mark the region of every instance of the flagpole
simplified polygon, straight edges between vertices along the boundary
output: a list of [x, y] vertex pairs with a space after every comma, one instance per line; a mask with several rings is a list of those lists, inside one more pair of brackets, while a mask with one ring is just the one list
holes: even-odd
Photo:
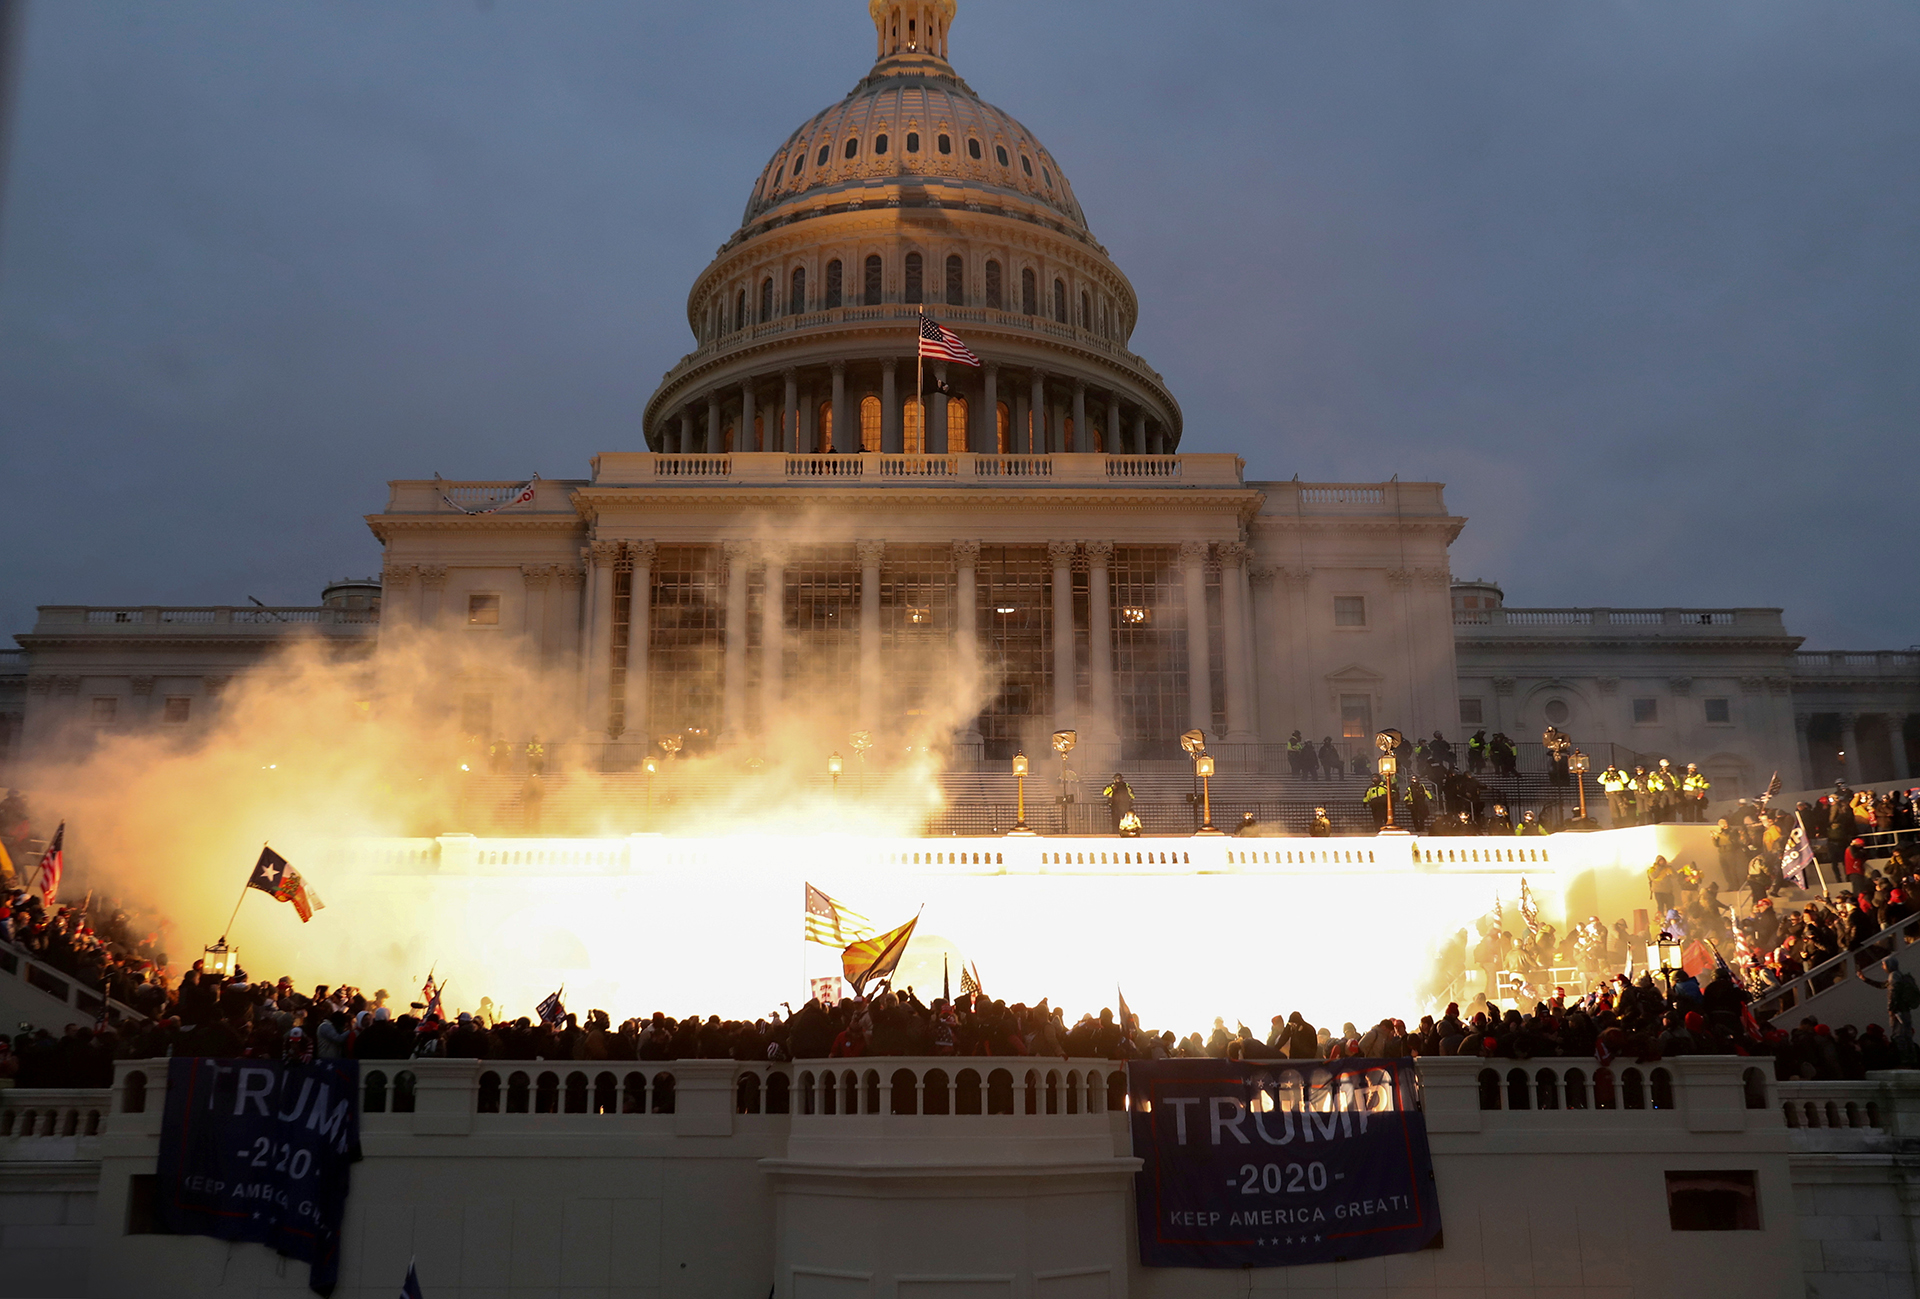
[[[925, 455], [928, 445], [928, 435], [926, 415], [924, 407], [924, 363], [923, 342], [920, 332], [920, 327], [916, 326], [916, 388], [915, 399], [916, 407], [922, 415], [922, 442], [921, 453]], [[921, 321], [925, 320], [924, 305], [918, 310]]]
[[[222, 944], [226, 943], [232, 925], [237, 917], [237, 913], [244, 901], [247, 892], [251, 887], [252, 873], [250, 869], [248, 876], [248, 881], [244, 883], [235, 907], [230, 915], [228, 925], [224, 928], [219, 940]], [[263, 841], [263, 850], [269, 846], [266, 841]]]

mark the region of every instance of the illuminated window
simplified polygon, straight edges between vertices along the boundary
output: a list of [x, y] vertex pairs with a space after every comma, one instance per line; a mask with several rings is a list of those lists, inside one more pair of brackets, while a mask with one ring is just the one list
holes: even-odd
[[1151, 610], [1143, 606], [1130, 605], [1121, 607], [1120, 614], [1121, 623], [1132, 625], [1145, 625], [1151, 621]]
[[833, 412], [832, 405], [830, 401], [819, 404], [816, 425], [818, 434], [817, 449], [820, 454], [827, 454], [833, 452]]
[[948, 397], [946, 418], [947, 446], [948, 451], [963, 451], [968, 449], [968, 401], [963, 397], [956, 395]]
[[471, 594], [468, 600], [468, 626], [497, 626], [500, 621], [500, 596], [496, 594]]
[[996, 445], [997, 453], [1003, 455], [1012, 454], [1011, 441], [1012, 420], [1009, 406], [1004, 402], [998, 402], [995, 407]]
[[904, 404], [903, 415], [903, 449], [906, 454], [920, 454], [924, 452], [923, 425], [925, 398], [910, 399]]
[[1370, 739], [1374, 733], [1371, 714], [1371, 696], [1363, 694], [1342, 694], [1340, 698], [1342, 737], [1350, 739]]
[[870, 394], [862, 399], [860, 406], [861, 450], [868, 452], [881, 451], [881, 434], [883, 413], [881, 401], [877, 396]]
[[1365, 598], [1361, 596], [1336, 596], [1333, 600], [1335, 625], [1339, 627], [1364, 627], [1366, 623], [1366, 611]]

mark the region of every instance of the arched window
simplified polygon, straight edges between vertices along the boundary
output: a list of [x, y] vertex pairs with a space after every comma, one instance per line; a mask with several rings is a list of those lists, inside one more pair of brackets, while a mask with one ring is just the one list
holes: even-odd
[[909, 303], [923, 303], [923, 259], [919, 252], [910, 252], [905, 256], [904, 269], [904, 292], [903, 301]]
[[947, 305], [959, 306], [964, 304], [964, 261], [958, 254], [949, 254], [945, 264], [945, 300]]
[[600, 1072], [594, 1080], [592, 1112], [596, 1114], [610, 1114], [618, 1111], [618, 1085], [615, 1076], [609, 1072]]
[[981, 1077], [974, 1069], [963, 1069], [956, 1075], [954, 1113], [958, 1115], [981, 1115]]
[[477, 1113], [500, 1113], [501, 1095], [501, 1078], [497, 1072], [488, 1071], [481, 1074], [479, 1081], [477, 1105]]
[[804, 151], [795, 154], [792, 164], [792, 175], [797, 178], [801, 173], [803, 169], [805, 156]]
[[968, 450], [968, 402], [963, 396], [949, 396], [947, 403], [946, 429], [947, 435], [947, 450], [952, 453]]
[[832, 453], [833, 447], [833, 410], [831, 401], [821, 403], [817, 411], [816, 426], [818, 434], [817, 443], [817, 451], [822, 454]]
[[744, 287], [737, 292], [733, 323], [733, 328], [737, 330], [744, 327], [747, 323], [747, 299]]
[[917, 132], [908, 132], [906, 136], [905, 143], [906, 151], [911, 154], [918, 153], [920, 146], [920, 138]]
[[787, 1114], [790, 1110], [790, 1100], [791, 1082], [787, 1074], [775, 1072], [768, 1077], [766, 1089], [766, 1112], [770, 1114]]
[[1009, 166], [1009, 157], [1007, 151], [1004, 146], [996, 145], [995, 150], [996, 155], [999, 165], [1005, 168]]
[[571, 1114], [588, 1112], [588, 1078], [584, 1072], [575, 1071], [568, 1074], [564, 1087], [564, 1112]]
[[515, 1071], [508, 1076], [506, 1113], [527, 1113], [529, 1109], [530, 1080], [525, 1072]]
[[924, 1082], [925, 1099], [923, 1109], [926, 1115], [947, 1115], [950, 1111], [949, 1077], [942, 1069], [932, 1069], [926, 1074]]
[[903, 410], [903, 449], [906, 454], [920, 454], [924, 452], [923, 420], [926, 398], [910, 399], [905, 402]]
[[806, 308], [806, 272], [804, 267], [795, 267], [790, 276], [789, 314], [801, 314]]
[[761, 1110], [761, 1087], [759, 1077], [754, 1072], [742, 1072], [739, 1077], [736, 1089], [736, 1114], [759, 1114]]
[[874, 142], [874, 152], [876, 156], [883, 156], [888, 152], [889, 138], [887, 134], [881, 133], [876, 135]]
[[652, 1102], [652, 1112], [658, 1114], [670, 1114], [675, 1112], [675, 1080], [671, 1073], [659, 1073], [654, 1078]]
[[843, 270], [841, 261], [836, 258], [827, 263], [824, 308], [831, 309], [842, 306], [843, 282]]
[[1030, 178], [1033, 176], [1033, 168], [1031, 160], [1027, 155], [1021, 154], [1021, 162], [1024, 173]]
[[541, 1114], [559, 1113], [559, 1095], [560, 1085], [557, 1073], [549, 1071], [540, 1073], [535, 1080], [535, 1099], [534, 1112]]
[[774, 307], [774, 287], [772, 277], [764, 278], [760, 289], [759, 318], [760, 323], [766, 323], [772, 319]]
[[1092, 325], [1092, 316], [1090, 295], [1084, 291], [1080, 294], [1080, 327], [1091, 331]]
[[1053, 284], [1053, 310], [1055, 322], [1063, 324], [1068, 323], [1066, 289], [1063, 279], [1056, 278]]
[[943, 155], [947, 155], [951, 153], [952, 149], [951, 139], [949, 135], [942, 133], [937, 136], [937, 148], [939, 153]]
[[1003, 309], [1002, 272], [1000, 263], [996, 260], [990, 260], [986, 263], [985, 274], [986, 306], [993, 309]]
[[1554, 1110], [1559, 1108], [1559, 1091], [1558, 1078], [1552, 1069], [1539, 1069], [1536, 1075], [1537, 1106], [1539, 1110]]
[[1022, 299], [1022, 311], [1029, 316], [1037, 315], [1037, 284], [1035, 275], [1031, 267], [1021, 271]]
[[979, 160], [982, 156], [982, 151], [980, 141], [976, 138], [969, 138], [968, 142], [968, 152], [970, 157], [975, 160]]
[[622, 1080], [621, 1113], [645, 1113], [645, 1076], [638, 1072], [628, 1072]]
[[996, 431], [996, 445], [997, 453], [1003, 455], [1011, 454], [1012, 420], [1008, 403], [998, 402], [995, 409]]
[[846, 142], [844, 149], [844, 155], [846, 159], [851, 160], [857, 156], [858, 148], [858, 142], [857, 137], [851, 137]]
[[865, 305], [873, 306], [881, 304], [883, 291], [883, 265], [879, 255], [873, 254], [866, 258], [864, 266], [864, 299]]
[[1507, 1110], [1523, 1111], [1530, 1108], [1529, 1078], [1523, 1069], [1516, 1068], [1509, 1071], [1507, 1078]]
[[387, 1082], [386, 1075], [378, 1070], [365, 1074], [362, 1104], [362, 1113], [382, 1113], [386, 1112], [387, 1090]]
[[893, 1072], [890, 1083], [891, 1091], [889, 1113], [896, 1115], [914, 1115], [918, 1113], [917, 1102], [918, 1081], [911, 1070], [900, 1069]]
[[877, 396], [870, 394], [862, 399], [860, 406], [861, 448], [864, 452], [876, 452], [881, 450], [883, 409], [881, 401]]
[[819, 149], [816, 160], [816, 166], [825, 166], [828, 162], [830, 151], [830, 146], [826, 144], [822, 144]]
[[393, 1098], [393, 1111], [397, 1113], [412, 1113], [415, 1109], [415, 1093], [417, 1078], [411, 1070], [402, 1070], [396, 1074], [394, 1081]]
[[1050, 171], [1043, 165], [1041, 169], [1042, 178], [1048, 188], [1052, 187]]

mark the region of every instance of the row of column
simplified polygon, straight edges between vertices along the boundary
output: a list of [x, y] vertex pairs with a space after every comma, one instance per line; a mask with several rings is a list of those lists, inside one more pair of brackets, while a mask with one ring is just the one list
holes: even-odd
[[[1850, 785], [1858, 785], [1866, 781], [1859, 751], [1858, 722], [1868, 713], [1840, 713], [1840, 744], [1844, 777]], [[1910, 759], [1906, 738], [1906, 730], [1910, 713], [1883, 713], [1883, 717], [1891, 747], [1894, 779], [1912, 779], [1919, 775]], [[1814, 713], [1797, 713], [1794, 718], [1797, 745], [1808, 788], [1815, 784], [1815, 766], [1810, 738], [1810, 731]]]
[[[1093, 452], [1096, 432], [1087, 420], [1088, 387], [1083, 380], [1072, 380], [1067, 408], [1073, 425], [1073, 446], [1064, 446], [1065, 425], [1049, 418], [1048, 374], [1030, 370], [1026, 393], [1011, 384], [1003, 395], [1000, 386], [1000, 366], [982, 366], [980, 408], [969, 407], [968, 446], [947, 446], [947, 394], [937, 391], [928, 396], [923, 445], [928, 455], [973, 450], [989, 454], [997, 451], [997, 407], [1004, 398], [1009, 402], [1015, 454], [1043, 454], [1055, 451]], [[739, 384], [735, 447], [736, 451], [813, 452], [818, 445], [796, 367], [782, 370], [783, 394], [777, 426], [764, 418], [764, 446], [751, 446], [761, 377], [748, 377]], [[719, 455], [725, 452], [726, 415], [732, 404], [725, 388], [707, 392], [704, 403], [689, 404], [660, 429], [662, 453]], [[1146, 409], [1136, 405], [1128, 422], [1119, 390], [1105, 389], [1106, 448], [1117, 453], [1165, 454], [1165, 436], [1157, 426], [1150, 428]], [[862, 450], [859, 422], [848, 393], [845, 361], [830, 364], [833, 452], [850, 455]], [[904, 408], [899, 375], [900, 359], [881, 360], [881, 452], [898, 455], [904, 448]], [[948, 365], [941, 361], [928, 369], [943, 386], [949, 380]]]
[[[1080, 729], [1095, 741], [1117, 742], [1115, 621], [1110, 570], [1114, 542], [1057, 540], [1046, 544], [1052, 572], [1053, 729]], [[1189, 727], [1214, 734], [1210, 638], [1205, 586], [1210, 557], [1220, 566], [1226, 729], [1226, 742], [1255, 741], [1254, 637], [1245, 542], [1189, 542], [1179, 545], [1186, 630]], [[620, 733], [644, 738], [648, 733], [648, 664], [650, 591], [656, 542], [648, 541], [596, 541], [585, 550], [588, 597], [582, 619], [587, 651], [581, 701], [590, 731], [614, 733], [613, 685], [616, 573], [628, 571], [630, 582]], [[722, 737], [738, 737], [747, 730], [747, 571], [756, 562], [763, 565], [769, 609], [779, 609], [785, 584], [785, 551], [776, 544], [731, 540], [722, 543], [726, 563], [723, 668]], [[877, 722], [881, 696], [881, 571], [887, 543], [879, 538], [854, 542], [860, 572], [859, 723], [870, 730]], [[965, 540], [950, 543], [958, 593], [954, 631], [955, 669], [959, 680], [975, 680], [980, 664], [976, 571], [981, 542]], [[1090, 715], [1079, 719], [1072, 571], [1083, 558], [1089, 573]], [[785, 618], [777, 616], [762, 619], [762, 662], [783, 662]], [[762, 718], [774, 717], [783, 701], [783, 673], [761, 672]]]

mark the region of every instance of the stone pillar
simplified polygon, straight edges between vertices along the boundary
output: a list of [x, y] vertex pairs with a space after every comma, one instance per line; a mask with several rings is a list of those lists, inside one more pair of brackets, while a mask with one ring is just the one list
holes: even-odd
[[1012, 395], [1011, 425], [1009, 433], [1009, 454], [1022, 455], [1033, 454], [1033, 446], [1029, 425], [1029, 400], [1026, 394], [1016, 390]]
[[524, 633], [528, 647], [528, 657], [535, 666], [542, 666], [547, 660], [548, 595], [555, 569], [550, 565], [524, 565], [521, 570], [523, 575]]
[[1135, 411], [1133, 427], [1133, 451], [1138, 454], [1148, 454], [1147, 418], [1145, 409], [1141, 408]]
[[1117, 743], [1120, 733], [1115, 692], [1114, 653], [1114, 628], [1109, 567], [1114, 546], [1111, 541], [1090, 541], [1083, 544], [1089, 568], [1089, 599], [1090, 731], [1104, 743]]
[[1055, 730], [1074, 728], [1077, 709], [1077, 679], [1072, 592], [1072, 564], [1078, 553], [1078, 543], [1069, 541], [1052, 541], [1046, 545], [1052, 568], [1053, 722]]
[[382, 576], [382, 631], [392, 633], [418, 618], [417, 598], [413, 594], [412, 589], [418, 574], [418, 566], [389, 562], [384, 565]]
[[1277, 567], [1249, 564], [1247, 570], [1249, 582], [1249, 617], [1255, 696], [1256, 727], [1262, 736], [1283, 736], [1290, 728], [1281, 706], [1288, 693], [1286, 684], [1261, 667], [1280, 662], [1284, 637], [1277, 627], [1279, 621], [1275, 585]]
[[605, 737], [610, 719], [611, 651], [613, 620], [614, 569], [622, 554], [622, 544], [614, 541], [595, 541], [582, 552], [589, 565], [590, 578], [587, 603], [583, 621], [586, 635], [584, 698], [585, 710], [583, 729], [593, 736]]
[[726, 568], [726, 581], [723, 667], [723, 717], [721, 739], [727, 746], [737, 746], [745, 740], [747, 644], [747, 600], [753, 549], [752, 543], [742, 540], [727, 540], [723, 544]]
[[1246, 544], [1238, 541], [1219, 545], [1223, 621], [1227, 741], [1244, 744], [1254, 741], [1251, 669], [1247, 656], [1247, 607], [1245, 578]]
[[743, 451], [758, 451], [764, 449], [754, 438], [755, 402], [754, 381], [750, 378], [743, 381], [741, 385], [741, 417], [735, 450]]
[[983, 454], [996, 454], [998, 450], [998, 423], [997, 414], [998, 400], [997, 383], [998, 375], [997, 366], [989, 364], [984, 366], [983, 381], [983, 409], [970, 420], [973, 430], [969, 449]]
[[1803, 774], [1800, 788], [1813, 788], [1815, 771], [1810, 744], [1810, 733], [1811, 714], [1795, 713], [1794, 720], [1796, 751], [1802, 763]]
[[555, 578], [557, 590], [549, 590], [548, 639], [551, 645], [550, 660], [567, 666], [568, 670], [579, 670], [581, 663], [581, 635], [583, 630], [585, 571], [583, 567], [569, 564], [556, 566]]
[[1120, 396], [1117, 391], [1110, 391], [1107, 396], [1106, 414], [1107, 418], [1106, 450], [1108, 454], [1124, 454], [1127, 450], [1124, 441], [1122, 410]]
[[794, 452], [801, 449], [797, 377], [797, 371], [790, 367], [782, 371], [784, 383], [784, 402], [780, 445], [775, 450]]
[[831, 364], [832, 387], [832, 449], [839, 453], [850, 453], [859, 451], [859, 432], [850, 419], [847, 404], [845, 376], [846, 364], [842, 361], [836, 361]]
[[1863, 768], [1857, 748], [1857, 725], [1860, 713], [1843, 713], [1841, 717], [1841, 742], [1844, 756], [1843, 773], [1849, 785], [1858, 785], [1862, 780]]
[[444, 614], [444, 593], [448, 572], [446, 565], [421, 565], [418, 570], [422, 584], [421, 624], [424, 628], [439, 629], [442, 625]]
[[[977, 623], [978, 592], [976, 571], [980, 545], [976, 539], [952, 542], [952, 553], [956, 571], [955, 598], [956, 602], [954, 666], [960, 694], [977, 702], [984, 697], [985, 690], [980, 675], [980, 654]], [[972, 706], [960, 738], [961, 742], [976, 746], [982, 742], [978, 726], [978, 706]]]
[[1070, 450], [1077, 452], [1091, 452], [1094, 445], [1093, 431], [1088, 424], [1085, 396], [1086, 391], [1084, 382], [1076, 379], [1072, 387], [1072, 417], [1074, 425], [1074, 443]]
[[856, 540], [856, 553], [861, 569], [861, 617], [859, 634], [860, 676], [859, 724], [863, 729], [874, 730], [878, 719], [882, 681], [880, 664], [881, 628], [880, 572], [886, 542], [878, 539]]
[[904, 451], [903, 413], [899, 406], [897, 378], [897, 359], [887, 358], [882, 361], [882, 378], [881, 399], [882, 417], [881, 450], [889, 454], [900, 454]]
[[720, 396], [717, 390], [708, 394], [706, 453], [710, 455], [721, 455], [724, 450]]
[[785, 548], [770, 542], [763, 546], [765, 567], [763, 583], [761, 681], [763, 737], [773, 735], [784, 697], [784, 644], [785, 622], [784, 580]]
[[631, 567], [628, 640], [626, 659], [623, 735], [627, 742], [640, 744], [643, 754], [650, 748], [650, 688], [648, 672], [650, 657], [651, 572], [657, 548], [653, 540], [627, 542], [627, 551]]
[[[944, 391], [937, 390], [927, 402], [929, 408], [926, 414], [923, 442], [926, 454], [942, 455], [947, 452], [947, 408], [948, 398]], [[934, 368], [934, 377], [943, 388], [947, 380], [947, 363], [938, 361]]]
[[1032, 374], [1029, 407], [1031, 418], [1031, 444], [1032, 454], [1045, 454], [1050, 448], [1046, 430], [1046, 391], [1045, 374], [1036, 369]]
[[1180, 544], [1185, 613], [1189, 686], [1189, 727], [1212, 733], [1212, 716], [1209, 647], [1205, 591], [1205, 569], [1208, 556], [1208, 542], [1188, 541]]

